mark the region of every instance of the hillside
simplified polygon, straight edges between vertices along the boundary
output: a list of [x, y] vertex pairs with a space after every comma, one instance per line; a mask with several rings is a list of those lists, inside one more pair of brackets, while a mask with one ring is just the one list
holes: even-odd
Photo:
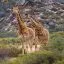
[[[48, 30], [52, 32], [59, 31], [64, 31], [64, 4], [58, 3], [57, 2], [50, 4], [50, 5], [43, 2], [36, 2], [28, 1], [26, 5], [25, 3], [26, 7], [25, 8], [24, 7], [22, 12], [24, 13], [21, 15], [25, 15], [23, 14], [27, 13], [25, 10], [29, 9], [27, 10], [31, 9], [31, 11], [28, 11], [28, 14], [31, 14], [29, 15], [33, 16], [39, 20], [43, 23], [44, 23], [44, 26], [48, 29], [50, 29]], [[16, 32], [16, 28], [14, 24], [13, 23], [13, 22], [15, 18], [14, 16], [13, 18], [12, 11], [11, 10], [14, 5], [13, 4], [17, 1], [12, 2], [14, 1], [11, 0], [11, 4], [10, 2], [6, 4], [4, 3], [0, 3], [1, 7], [0, 8], [0, 35], [1, 37], [1, 33], [5, 33], [5, 36], [8, 35], [6, 33], [11, 34], [9, 33], [13, 33], [10, 35], [12, 35]], [[31, 7], [32, 8], [29, 7], [30, 5]], [[33, 4], [33, 8], [32, 6]], [[23, 12], [24, 10], [25, 12]]]

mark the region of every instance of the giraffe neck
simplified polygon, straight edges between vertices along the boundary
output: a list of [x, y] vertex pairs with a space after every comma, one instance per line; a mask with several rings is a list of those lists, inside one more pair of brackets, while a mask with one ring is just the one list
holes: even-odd
[[[41, 30], [39, 29], [43, 29], [43, 27], [41, 23], [37, 23], [37, 22], [33, 17], [31, 18], [33, 23], [35, 24], [36, 29]], [[38, 22], [39, 22], [39, 21], [38, 20]]]
[[23, 20], [20, 15], [20, 13], [18, 13], [17, 12], [16, 17], [18, 21], [18, 27], [20, 34], [23, 34], [25, 31], [27, 26], [25, 24]]

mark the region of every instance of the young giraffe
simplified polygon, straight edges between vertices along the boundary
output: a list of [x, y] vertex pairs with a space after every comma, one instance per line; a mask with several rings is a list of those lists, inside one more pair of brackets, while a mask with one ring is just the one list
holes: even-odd
[[27, 26], [21, 16], [19, 11], [20, 11], [18, 7], [19, 6], [13, 7], [13, 14], [14, 12], [18, 21], [18, 29], [20, 37], [22, 40], [23, 41], [24, 41], [22, 46], [23, 48], [23, 55], [24, 53], [24, 49], [25, 49], [27, 53], [31, 53], [32, 51], [32, 42], [34, 41], [35, 35], [35, 31], [31, 28], [27, 27]]

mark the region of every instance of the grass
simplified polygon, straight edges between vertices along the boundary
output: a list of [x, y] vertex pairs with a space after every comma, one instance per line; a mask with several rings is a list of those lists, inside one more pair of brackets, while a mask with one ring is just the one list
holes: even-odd
[[[48, 62], [49, 60], [46, 57], [45, 55], [47, 55], [50, 56], [52, 54], [54, 55], [51, 58], [53, 58], [53, 57], [58, 57], [55, 59], [60, 58], [59, 60], [57, 60], [57, 62], [53, 64], [63, 64], [64, 61], [63, 60], [64, 60], [64, 32], [54, 32], [50, 34], [50, 40], [48, 46], [44, 48], [44, 50], [42, 50], [40, 52], [35, 52], [30, 54], [26, 54], [22, 56], [22, 51], [21, 50], [19, 50], [17, 48], [23, 42], [19, 39], [18, 38], [0, 38], [0, 51], [3, 50], [4, 51], [5, 50], [5, 52], [8, 52], [9, 51], [9, 53], [8, 54], [12, 56], [12, 58], [8, 59], [7, 58], [5, 60], [3, 60], [2, 61], [0, 60], [0, 64], [31, 64], [31, 63], [34, 64], [34, 62], [36, 62], [35, 64], [39, 61], [40, 62], [41, 59], [42, 59], [42, 61], [47, 62], [47, 63], [44, 63], [44, 64], [48, 64]], [[42, 57], [44, 57], [46, 59], [44, 60]], [[2, 52], [0, 52], [0, 55]], [[53, 52], [56, 54], [53, 54]], [[45, 48], [47, 48], [47, 49], [45, 49]], [[8, 51], [6, 51], [7, 49]], [[41, 57], [40, 55], [42, 55]], [[42, 62], [41, 64], [43, 64]], [[44, 50], [46, 50], [44, 51]], [[37, 59], [37, 58], [39, 58]], [[40, 59], [38, 60], [38, 59]], [[45, 61], [45, 60], [47, 60]], [[51, 52], [51, 53], [50, 53]], [[30, 61], [29, 61], [30, 60]], [[22, 62], [23, 62], [23, 63]]]

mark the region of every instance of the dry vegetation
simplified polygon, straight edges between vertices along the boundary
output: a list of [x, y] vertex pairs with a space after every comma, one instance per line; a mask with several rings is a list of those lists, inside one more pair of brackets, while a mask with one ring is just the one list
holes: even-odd
[[[57, 33], [53, 32], [55, 33], [50, 34], [50, 41], [48, 45], [46, 46], [42, 46], [41, 51], [36, 53], [36, 52], [29, 54], [22, 55], [22, 50], [20, 50], [17, 48], [21, 43], [21, 41], [19, 39], [15, 38], [0, 38], [0, 58], [4, 59], [0, 61], [1, 64], [31, 64], [29, 63], [34, 64], [44, 64], [42, 63], [49, 64], [59, 64], [57, 63], [62, 64], [64, 64], [64, 32], [55, 32]], [[7, 56], [8, 58], [11, 57], [8, 61]], [[6, 57], [6, 61], [5, 59]]]

